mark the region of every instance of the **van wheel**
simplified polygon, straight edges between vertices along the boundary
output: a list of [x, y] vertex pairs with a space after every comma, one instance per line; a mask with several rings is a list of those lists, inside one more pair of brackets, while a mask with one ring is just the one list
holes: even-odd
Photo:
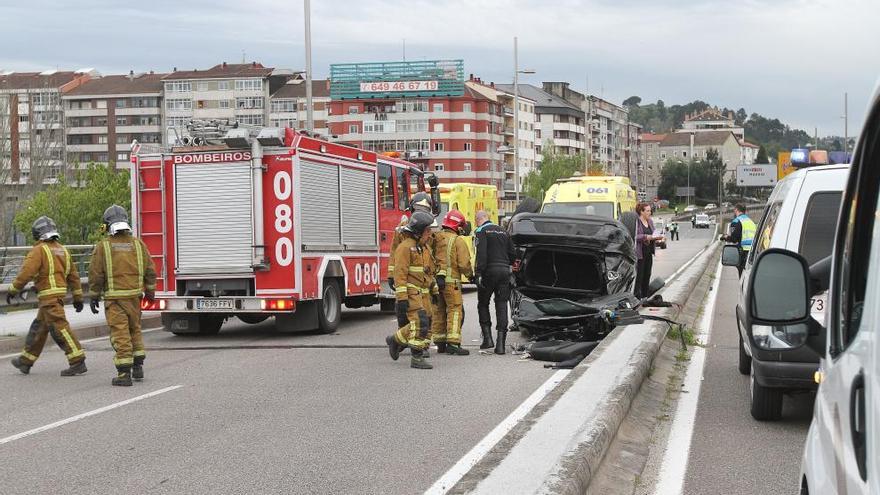
[[751, 365], [752, 359], [745, 351], [744, 346], [745, 344], [740, 333], [739, 338], [739, 350], [738, 367], [738, 371], [743, 375], [749, 375], [751, 370]]
[[321, 333], [328, 334], [334, 333], [337, 329], [341, 320], [341, 312], [342, 300], [339, 285], [335, 279], [325, 279], [318, 314], [318, 328]]
[[225, 318], [223, 315], [204, 315], [199, 317], [199, 328], [198, 335], [204, 336], [215, 335], [219, 333]]
[[752, 365], [750, 375], [751, 414], [754, 419], [761, 421], [776, 421], [781, 418], [783, 397], [782, 390], [777, 388], [770, 388], [761, 386], [756, 382], [754, 374], [754, 365]]
[[627, 211], [622, 213], [619, 220], [624, 226], [629, 233], [631, 238], [635, 239], [636, 233], [636, 223], [638, 220], [637, 214], [631, 211]]

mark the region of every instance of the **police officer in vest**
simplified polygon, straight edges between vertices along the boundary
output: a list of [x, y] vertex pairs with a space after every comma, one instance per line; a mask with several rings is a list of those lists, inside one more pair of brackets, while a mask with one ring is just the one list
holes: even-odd
[[104, 226], [109, 236], [96, 244], [91, 260], [89, 273], [90, 309], [97, 315], [99, 301], [102, 297], [105, 301], [105, 315], [110, 331], [111, 344], [115, 352], [114, 363], [117, 369], [117, 376], [112, 379], [112, 386], [132, 386], [132, 379], [139, 381], [144, 378], [143, 365], [145, 353], [141, 329], [141, 297], [150, 302], [154, 301], [156, 285], [156, 270], [150, 254], [142, 240], [132, 235], [127, 213], [121, 206], [113, 205], [104, 212], [103, 218]]
[[740, 259], [737, 267], [739, 275], [741, 276], [748, 255], [752, 247], [753, 241], [756, 234], [756, 224], [748, 217], [742, 204], [737, 204], [734, 208], [735, 218], [731, 221], [728, 234], [722, 236], [722, 240], [733, 244], [737, 244], [740, 248]]

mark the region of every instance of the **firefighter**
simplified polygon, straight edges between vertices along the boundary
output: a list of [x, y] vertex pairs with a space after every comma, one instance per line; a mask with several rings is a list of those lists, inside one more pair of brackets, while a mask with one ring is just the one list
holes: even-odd
[[[475, 219], [478, 226], [475, 233], [476, 262], [475, 277], [478, 288], [478, 307], [479, 321], [483, 338], [480, 348], [485, 349], [493, 347], [496, 354], [504, 354], [506, 337], [508, 326], [508, 302], [511, 289], [510, 276], [515, 253], [509, 234], [499, 226], [491, 222], [486, 211], [478, 211]], [[493, 344], [491, 329], [492, 322], [489, 307], [490, 298], [494, 295], [496, 317], [497, 342]]]
[[145, 353], [141, 330], [141, 294], [148, 303], [154, 301], [156, 278], [155, 267], [147, 248], [141, 239], [132, 236], [127, 213], [121, 206], [113, 205], [104, 212], [103, 224], [109, 236], [97, 244], [92, 255], [89, 273], [91, 311], [97, 315], [100, 298], [105, 298], [105, 316], [111, 332], [111, 344], [115, 352], [114, 363], [117, 369], [117, 376], [112, 379], [112, 386], [132, 386], [132, 379], [139, 381], [144, 378], [143, 367]]
[[740, 259], [737, 267], [739, 275], [741, 276], [746, 260], [751, 249], [757, 228], [755, 223], [748, 216], [745, 211], [745, 206], [741, 204], [737, 204], [734, 208], [735, 217], [730, 224], [728, 234], [721, 236], [722, 240], [739, 246]]
[[415, 211], [402, 231], [403, 238], [391, 257], [395, 267], [393, 274], [397, 302], [396, 306], [397, 320], [399, 328], [396, 333], [385, 338], [393, 361], [398, 359], [400, 351], [407, 347], [412, 350], [411, 367], [419, 369], [431, 369], [432, 365], [426, 361], [426, 353], [430, 342], [431, 316], [431, 288], [434, 281], [432, 269], [433, 264], [428, 244], [434, 219], [431, 214], [423, 211]]
[[[431, 214], [433, 211], [433, 203], [430, 196], [426, 193], [420, 192], [413, 196], [408, 206], [407, 211], [409, 215], [416, 211], [423, 211]], [[399, 244], [405, 237], [403, 230], [407, 225], [409, 221], [409, 216], [405, 213], [402, 217], [393, 237], [389, 253], [393, 254]], [[390, 264], [389, 262], [387, 279], [389, 286], [393, 291], [395, 287], [394, 282], [394, 272], [393, 255]]]
[[439, 293], [438, 302], [434, 307], [432, 323], [432, 340], [437, 346], [439, 352], [454, 355], [469, 355], [469, 351], [461, 347], [461, 327], [463, 316], [463, 306], [461, 281], [463, 277], [473, 278], [473, 272], [468, 247], [461, 235], [468, 235], [466, 219], [458, 210], [451, 210], [444, 217], [441, 231], [433, 235], [433, 251], [434, 261], [437, 268], [436, 285]]
[[30, 328], [25, 341], [25, 346], [20, 356], [13, 359], [11, 364], [24, 374], [28, 374], [31, 368], [40, 355], [49, 333], [60, 348], [64, 351], [69, 364], [68, 368], [60, 372], [60, 376], [75, 376], [86, 372], [85, 353], [66, 319], [63, 299], [69, 289], [73, 295], [73, 305], [77, 313], [83, 311], [83, 295], [78, 270], [73, 264], [68, 250], [58, 240], [60, 236], [53, 219], [42, 215], [32, 224], [32, 236], [36, 242], [26, 257], [19, 273], [9, 289], [6, 298], [7, 304], [11, 304], [12, 298], [18, 295], [27, 283], [33, 280], [38, 297], [38, 313]]

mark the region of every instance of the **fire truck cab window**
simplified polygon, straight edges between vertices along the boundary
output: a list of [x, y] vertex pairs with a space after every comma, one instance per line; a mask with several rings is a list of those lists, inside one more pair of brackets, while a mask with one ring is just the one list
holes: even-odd
[[411, 194], [414, 194], [420, 191], [424, 191], [424, 180], [423, 175], [419, 173], [414, 173], [411, 169], [410, 174], [410, 185], [409, 189]]
[[378, 175], [380, 207], [384, 209], [394, 209], [394, 190], [391, 166], [389, 165], [380, 163], [378, 166]]
[[398, 207], [401, 210], [406, 210], [409, 202], [409, 197], [407, 188], [408, 186], [406, 175], [406, 170], [403, 168], [396, 168]]

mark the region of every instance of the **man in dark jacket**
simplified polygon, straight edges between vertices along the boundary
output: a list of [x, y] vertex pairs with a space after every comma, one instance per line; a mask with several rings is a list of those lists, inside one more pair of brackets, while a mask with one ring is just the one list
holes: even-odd
[[506, 337], [508, 326], [508, 302], [510, 295], [510, 274], [515, 254], [512, 242], [507, 232], [499, 226], [491, 222], [486, 211], [478, 211], [475, 219], [478, 226], [475, 232], [476, 264], [475, 270], [478, 289], [478, 311], [483, 340], [480, 349], [487, 349], [493, 347], [491, 329], [492, 323], [489, 308], [490, 298], [494, 295], [496, 317], [497, 341], [494, 345], [496, 354], [504, 354]]

